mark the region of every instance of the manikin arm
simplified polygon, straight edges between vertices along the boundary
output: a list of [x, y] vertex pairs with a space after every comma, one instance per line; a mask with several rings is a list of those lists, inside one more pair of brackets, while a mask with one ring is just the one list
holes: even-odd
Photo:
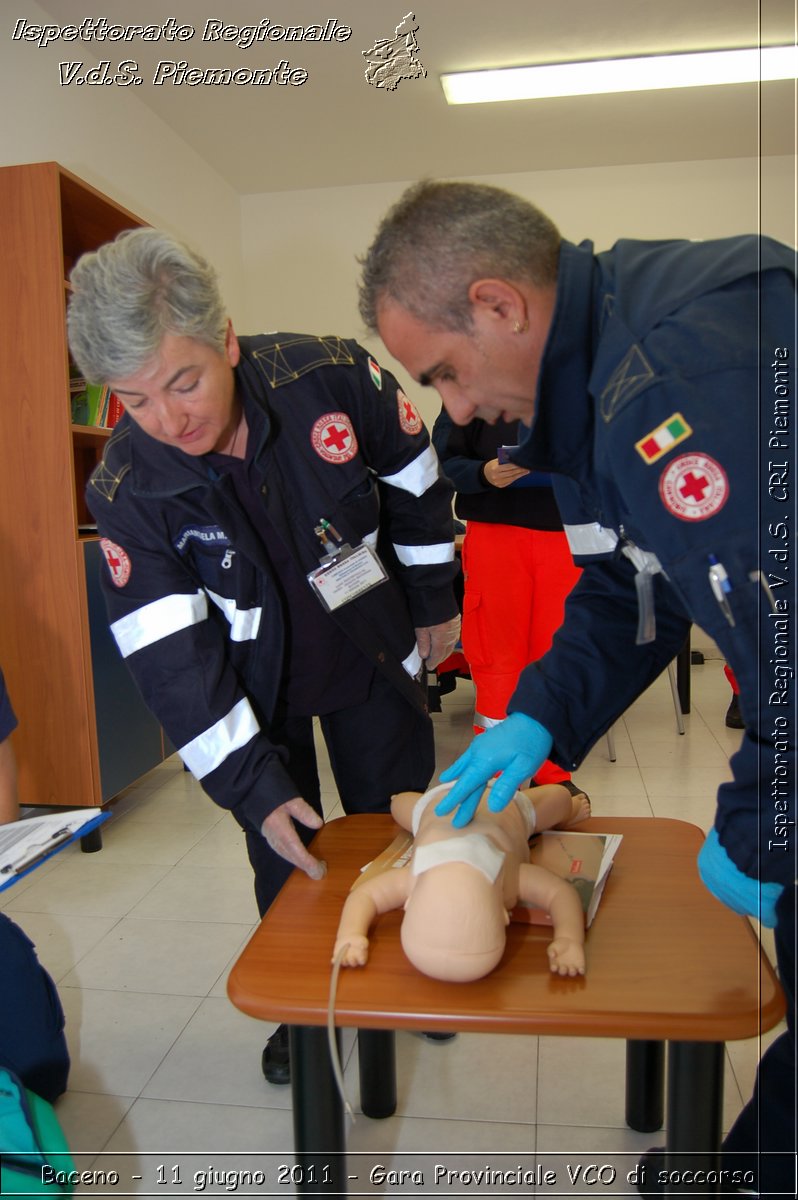
[[584, 914], [578, 894], [572, 886], [545, 868], [531, 864], [522, 864], [519, 873], [519, 897], [525, 902], [541, 908], [552, 917], [554, 937], [547, 950], [551, 972], [556, 974], [573, 976], [585, 973], [584, 938]]
[[348, 896], [342, 911], [333, 953], [333, 963], [341, 950], [341, 948], [349, 944], [341, 963], [345, 966], [364, 966], [368, 958], [368, 932], [377, 915], [402, 907], [407, 899], [410, 876], [409, 867], [388, 869], [373, 878], [360, 883]]

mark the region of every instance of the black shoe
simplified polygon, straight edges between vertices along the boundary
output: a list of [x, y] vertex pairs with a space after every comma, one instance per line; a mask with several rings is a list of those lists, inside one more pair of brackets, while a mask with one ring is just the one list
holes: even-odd
[[739, 698], [737, 694], [733, 694], [725, 719], [725, 723], [727, 727], [735, 729], [744, 729], [744, 724], [739, 705]]
[[262, 1068], [264, 1076], [269, 1083], [277, 1085], [285, 1085], [290, 1083], [290, 1067], [288, 1026], [281, 1024], [268, 1040], [262, 1055]]
[[421, 1036], [426, 1040], [436, 1042], [447, 1042], [454, 1039], [456, 1037], [456, 1033], [452, 1032], [422, 1032]]

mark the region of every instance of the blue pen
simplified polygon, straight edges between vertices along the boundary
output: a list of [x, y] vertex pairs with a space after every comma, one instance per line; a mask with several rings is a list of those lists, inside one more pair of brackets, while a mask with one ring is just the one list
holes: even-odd
[[735, 622], [728, 598], [732, 591], [732, 587], [725, 569], [714, 555], [709, 555], [709, 582], [714, 595], [720, 607], [730, 626], [735, 627]]

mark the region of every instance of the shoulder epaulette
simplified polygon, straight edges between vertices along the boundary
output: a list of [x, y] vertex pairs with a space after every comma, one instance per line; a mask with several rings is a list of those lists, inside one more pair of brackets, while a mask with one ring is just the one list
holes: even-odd
[[131, 466], [130, 459], [129, 426], [125, 425], [114, 432], [106, 445], [102, 458], [90, 477], [88, 485], [101, 495], [107, 502], [112, 502], [121, 483]]
[[355, 361], [354, 355], [344, 339], [337, 336], [316, 337], [312, 335], [286, 334], [277, 336], [272, 344], [254, 350], [251, 356], [265, 376], [271, 388], [275, 389], [295, 381], [302, 376], [324, 366], [354, 365]]

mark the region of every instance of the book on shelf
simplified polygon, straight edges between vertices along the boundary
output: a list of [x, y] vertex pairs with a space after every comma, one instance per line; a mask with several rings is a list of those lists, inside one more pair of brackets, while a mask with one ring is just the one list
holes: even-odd
[[82, 425], [88, 425], [89, 407], [85, 379], [71, 371], [69, 380], [70, 394], [71, 420], [73, 424]]
[[[530, 862], [546, 868], [572, 885], [578, 893], [585, 915], [585, 926], [589, 927], [594, 917], [622, 837], [618, 834], [578, 832], [571, 830], [547, 830], [537, 835], [530, 844]], [[522, 923], [552, 925], [551, 917], [543, 910], [520, 902], [511, 912], [511, 920]]]
[[72, 375], [70, 383], [71, 419], [73, 424], [88, 427], [113, 429], [124, 412], [120, 399], [106, 385], [90, 384], [78, 377]]
[[121, 418], [124, 413], [124, 408], [118, 396], [111, 391], [109, 394], [109, 400], [106, 423], [107, 428], [113, 429]]
[[95, 427], [102, 424], [101, 418], [104, 399], [103, 393], [108, 390], [99, 385], [89, 384], [84, 380], [77, 377], [71, 377], [70, 384], [71, 416], [73, 424], [91, 427]]

